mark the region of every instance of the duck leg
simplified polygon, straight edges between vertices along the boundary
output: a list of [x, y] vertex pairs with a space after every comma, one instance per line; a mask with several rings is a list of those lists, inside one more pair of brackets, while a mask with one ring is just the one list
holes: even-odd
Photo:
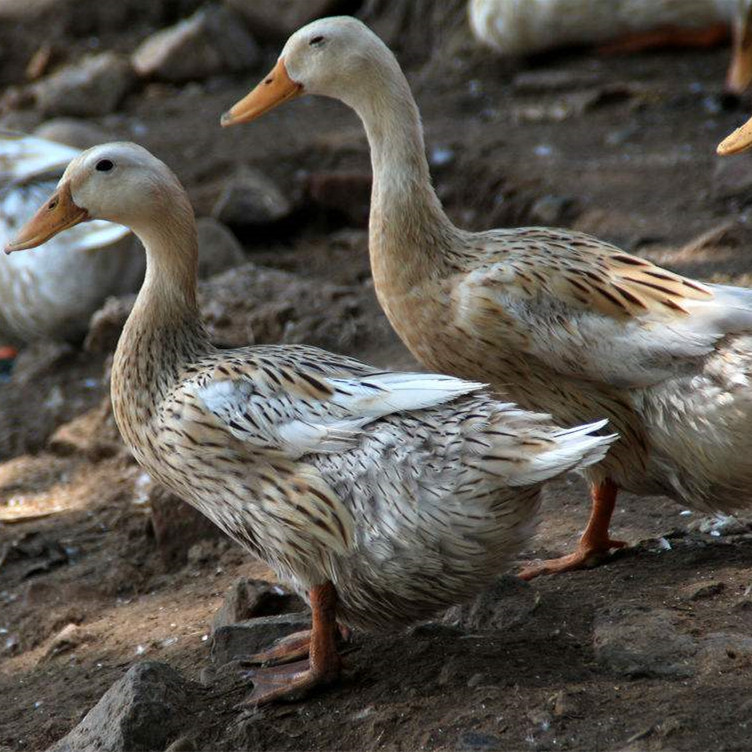
[[[266, 665], [277, 665], [309, 657], [312, 629], [306, 629], [291, 634], [278, 640], [269, 648], [254, 654], [245, 660], [250, 663]], [[338, 633], [342, 640], [346, 641], [350, 640], [350, 629], [342, 624], [337, 625]]]
[[612, 41], [598, 47], [598, 53], [605, 55], [618, 55], [636, 53], [651, 49], [666, 48], [703, 48], [712, 47], [722, 44], [729, 36], [729, 26], [725, 24], [718, 24], [701, 29], [690, 29], [675, 27], [668, 27], [621, 36]]
[[308, 640], [307, 651], [303, 651], [306, 633], [297, 633], [275, 653], [275, 645], [267, 654], [274, 653], [268, 660], [288, 660], [308, 653], [309, 658], [284, 665], [261, 668], [247, 672], [246, 676], [252, 680], [255, 687], [243, 705], [257, 705], [283, 699], [298, 699], [315, 687], [330, 684], [340, 676], [341, 662], [336, 646], [336, 592], [331, 582], [311, 589], [310, 598], [312, 613], [312, 626]]
[[620, 548], [626, 546], [627, 542], [610, 539], [608, 531], [615, 505], [618, 489], [613, 481], [607, 479], [602, 483], [592, 487], [592, 507], [588, 523], [575, 551], [569, 555], [526, 566], [518, 575], [525, 580], [530, 580], [540, 575], [564, 572], [593, 566], [606, 556], [611, 548]]

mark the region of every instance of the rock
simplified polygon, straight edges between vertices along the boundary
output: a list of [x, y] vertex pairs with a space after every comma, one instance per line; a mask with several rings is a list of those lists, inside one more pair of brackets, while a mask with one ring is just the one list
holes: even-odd
[[713, 198], [720, 200], [737, 199], [745, 202], [752, 199], [752, 160], [748, 154], [736, 155], [738, 156], [717, 158], [711, 188]]
[[260, 171], [247, 167], [242, 167], [226, 184], [212, 211], [214, 218], [229, 225], [267, 225], [288, 217], [293, 209], [292, 204], [282, 193], [276, 184]]
[[169, 569], [181, 568], [188, 560], [188, 555], [191, 547], [200, 541], [220, 538], [224, 534], [209, 519], [187, 503], [165, 489], [155, 484], [148, 491], [148, 503], [151, 509], [151, 524], [157, 546], [162, 560]]
[[185, 731], [187, 722], [190, 717], [187, 705], [189, 687], [179, 673], [166, 664], [157, 662], [144, 662], [134, 666], [108, 690], [96, 705], [72, 731], [51, 747], [48, 752], [82, 752], [95, 749], [99, 752], [144, 752], [163, 749], [172, 738]]
[[215, 666], [220, 667], [235, 660], [246, 658], [270, 646], [278, 639], [310, 627], [310, 613], [306, 611], [263, 617], [237, 624], [222, 626], [215, 630], [212, 638], [211, 659]]
[[372, 181], [370, 174], [353, 172], [317, 172], [308, 176], [305, 188], [306, 197], [318, 208], [334, 212], [340, 215], [350, 224], [357, 227], [367, 227], [370, 208], [370, 198]]
[[52, 638], [46, 650], [42, 660], [47, 660], [55, 656], [73, 649], [77, 647], [92, 636], [75, 623], [69, 623]]
[[665, 609], [650, 609], [646, 607], [630, 605], [616, 605], [602, 610], [596, 615], [594, 631], [594, 647], [596, 659], [607, 669], [617, 674], [632, 677], [655, 677], [682, 678], [692, 676], [695, 670], [693, 658], [698, 648], [696, 641], [690, 636], [681, 632], [677, 627], [675, 614]]
[[209, 6], [200, 10], [190, 17], [149, 37], [136, 49], [131, 58], [132, 66], [139, 76], [177, 83], [204, 78], [221, 73], [245, 70], [254, 66], [259, 60], [260, 54], [257, 44], [244, 27], [241, 19], [230, 9], [219, 6]]
[[225, 225], [210, 217], [201, 217], [197, 222], [199, 253], [199, 277], [203, 279], [210, 277], [245, 263], [246, 259], [242, 247], [234, 235]]
[[317, 18], [336, 14], [337, 6], [342, 5], [341, 0], [276, 0], [272, 3], [266, 3], [255, 0], [225, 0], [225, 5], [237, 12], [243, 17], [250, 32], [259, 40], [275, 42], [285, 39], [301, 26]]
[[112, 51], [86, 57], [76, 64], [66, 67], [34, 84], [33, 90], [38, 108], [45, 115], [64, 115], [90, 117], [105, 115], [114, 111], [134, 84], [133, 72], [127, 60]]
[[123, 328], [137, 297], [132, 294], [120, 297], [109, 297], [101, 308], [92, 315], [87, 335], [84, 342], [84, 349], [88, 352], [94, 354], [110, 353], [114, 351]]
[[725, 590], [725, 584], [721, 581], [704, 581], [706, 582], [695, 583], [689, 586], [686, 586], [683, 590], [688, 600], [693, 601], [708, 599], [717, 596]]
[[85, 121], [72, 118], [61, 118], [45, 121], [33, 131], [35, 136], [67, 145], [75, 148], [86, 149], [112, 140], [108, 133], [97, 126]]
[[530, 217], [532, 223], [538, 224], [546, 226], [559, 225], [572, 218], [573, 210], [575, 206], [575, 202], [572, 198], [563, 196], [546, 195], [536, 200], [531, 208]]
[[125, 452], [112, 412], [110, 398], [106, 397], [99, 406], [60, 426], [51, 436], [48, 443], [49, 449], [56, 454], [64, 456], [73, 455], [83, 455], [93, 462]]
[[305, 604], [296, 596], [286, 591], [278, 585], [261, 580], [250, 580], [246, 578], [239, 578], [233, 584], [226, 594], [224, 602], [215, 614], [213, 621], [213, 632], [219, 628], [258, 617], [283, 613], [298, 612], [305, 608]]
[[698, 655], [698, 664], [702, 672], [716, 674], [741, 670], [749, 671], [752, 666], [752, 637], [738, 633], [725, 633], [721, 632], [707, 635], [702, 642]]
[[587, 698], [583, 690], [560, 690], [551, 698], [552, 702], [552, 712], [555, 717], [583, 717], [587, 703]]
[[512, 575], [506, 575], [499, 578], [487, 589], [470, 602], [461, 606], [454, 606], [445, 612], [443, 622], [468, 632], [481, 632], [506, 630], [524, 623], [537, 606], [538, 602], [535, 590], [526, 582]]

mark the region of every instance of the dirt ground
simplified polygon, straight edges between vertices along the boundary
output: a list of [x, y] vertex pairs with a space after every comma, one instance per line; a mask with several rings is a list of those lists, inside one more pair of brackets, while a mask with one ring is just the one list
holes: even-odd
[[[148, 479], [113, 442], [97, 452], [46, 441], [54, 427], [99, 404], [105, 395], [103, 357], [67, 351], [38, 371], [24, 369], [0, 389], [0, 410], [11, 410], [21, 436], [27, 421], [36, 427], [28, 441], [3, 441], [0, 489], [0, 750], [41, 750], [65, 735], [131, 665], [142, 659], [166, 661], [204, 689], [186, 730], [188, 749], [297, 750], [557, 750], [752, 750], [752, 652], [732, 652], [687, 674], [627, 675], [597, 660], [596, 628], [610, 604], [666, 610], [696, 642], [718, 633], [752, 635], [752, 528], [743, 524], [714, 528], [666, 499], [620, 496], [611, 533], [634, 544], [599, 568], [535, 581], [510, 593], [509, 609], [523, 608], [524, 616], [495, 631], [475, 634], [438, 622], [397, 635], [356, 634], [347, 655], [345, 681], [304, 701], [253, 711], [236, 708], [249, 689], [236, 681], [207, 681], [211, 621], [237, 577], [270, 577], [266, 568], [223, 539], [196, 543], [179, 566], [166, 563], [149, 522]], [[588, 53], [554, 56], [516, 67], [496, 61], [465, 42], [449, 58], [438, 54], [408, 70], [421, 108], [438, 190], [455, 221], [474, 229], [549, 221], [593, 233], [687, 274], [746, 284], [752, 271], [745, 194], [719, 199], [715, 144], [743, 119], [750, 102], [728, 109], [720, 96], [728, 50], [654, 52], [632, 57], [598, 58]], [[171, 165], [187, 186], [199, 214], [207, 214], [225, 179], [240, 161], [259, 167], [290, 194], [300, 191], [308, 175], [328, 171], [369, 174], [366, 138], [356, 117], [337, 102], [310, 99], [292, 103], [248, 127], [220, 130], [219, 114], [248, 90], [275, 56], [270, 44], [256, 73], [179, 87], [154, 84], [128, 97], [117, 115], [95, 120], [117, 139], [137, 140]], [[307, 209], [273, 232], [240, 237], [254, 263], [362, 289], [374, 335], [349, 339], [343, 349], [380, 365], [416, 366], [385, 325], [369, 291], [366, 234], [340, 211]], [[571, 548], [588, 514], [585, 484], [572, 477], [551, 487], [530, 557], [545, 557]], [[53, 637], [70, 623], [80, 626], [75, 645], [57, 648]], [[63, 405], [50, 419], [39, 419], [39, 404], [53, 396]]]

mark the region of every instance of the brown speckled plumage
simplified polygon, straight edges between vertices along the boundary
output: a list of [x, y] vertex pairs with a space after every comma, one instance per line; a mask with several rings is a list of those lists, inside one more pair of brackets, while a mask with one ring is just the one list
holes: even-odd
[[[339, 620], [364, 627], [398, 627], [466, 598], [507, 567], [531, 534], [543, 480], [599, 460], [613, 438], [593, 435], [604, 423], [564, 431], [550, 424], [545, 416], [529, 414], [480, 392], [480, 385], [446, 376], [382, 372], [348, 358], [303, 346], [267, 346], [218, 351], [209, 342], [196, 305], [196, 230], [187, 195], [169, 170], [146, 151], [132, 144], [108, 144], [88, 151], [70, 165], [62, 181], [76, 206], [89, 214], [128, 224], [145, 244], [148, 274], [115, 352], [112, 375], [112, 397], [117, 424], [137, 460], [151, 475], [201, 510], [229, 535], [265, 561], [304, 595], [334, 585]], [[113, 163], [114, 167], [100, 173], [93, 165]]]
[[[391, 323], [412, 353], [429, 368], [487, 382], [529, 409], [550, 412], [559, 423], [571, 425], [605, 416], [621, 437], [602, 462], [587, 471], [596, 486], [609, 485], [608, 504], [613, 505], [616, 486], [642, 494], [665, 493], [687, 505], [707, 510], [730, 510], [750, 504], [752, 436], [752, 291], [691, 281], [583, 233], [547, 228], [501, 229], [475, 233], [458, 229], [448, 220], [431, 185], [418, 109], [393, 53], [366, 27], [355, 19], [343, 17], [318, 20], [291, 35], [274, 70], [287, 78], [302, 92], [336, 97], [352, 107], [363, 121], [371, 148], [373, 179], [369, 245], [376, 294]], [[230, 112], [239, 123], [272, 106], [261, 85]], [[608, 550], [608, 511], [599, 516], [597, 539], [576, 563], [581, 565], [593, 551]]]

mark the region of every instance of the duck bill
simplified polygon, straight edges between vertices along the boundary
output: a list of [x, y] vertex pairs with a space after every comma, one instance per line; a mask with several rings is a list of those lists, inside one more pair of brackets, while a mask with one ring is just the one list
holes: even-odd
[[752, 118], [724, 139], [717, 147], [717, 153], [722, 156], [734, 155], [742, 152], [752, 147]]
[[727, 73], [725, 88], [727, 93], [740, 96], [747, 90], [752, 82], [752, 8], [745, 13], [744, 17], [733, 24], [732, 60]]
[[285, 65], [284, 59], [280, 58], [272, 70], [248, 95], [239, 101], [229, 110], [222, 115], [221, 126], [226, 127], [252, 121], [286, 101], [301, 95], [303, 90], [302, 85], [295, 82], [290, 78]]
[[14, 240], [5, 247], [6, 254], [14, 252], [33, 248], [41, 245], [59, 233], [89, 219], [88, 212], [75, 204], [72, 198], [69, 182], [64, 182], [28, 222], [21, 229]]

